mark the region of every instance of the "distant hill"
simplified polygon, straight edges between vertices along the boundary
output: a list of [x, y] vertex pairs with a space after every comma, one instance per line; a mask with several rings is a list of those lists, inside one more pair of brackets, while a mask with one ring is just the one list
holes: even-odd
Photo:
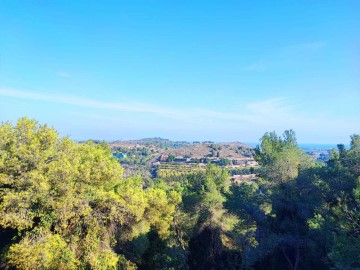
[[170, 149], [166, 150], [163, 154], [168, 155], [173, 155], [176, 157], [193, 157], [199, 159], [201, 158], [212, 157], [232, 159], [252, 158], [252, 148], [249, 147], [241, 143], [198, 143], [187, 147], [183, 147], [174, 149]]
[[199, 159], [210, 158], [217, 159], [224, 158], [234, 160], [248, 159], [253, 157], [253, 148], [243, 143], [237, 142], [215, 143], [211, 141], [202, 141], [204, 142], [197, 141], [193, 142], [179, 141], [173, 141], [166, 139], [157, 137], [153, 138], [146, 138], [138, 140], [116, 141], [109, 143], [113, 150], [124, 152], [130, 152], [135, 150], [135, 149], [148, 152], [152, 156], [151, 159], [152, 162], [166, 158], [169, 156], [173, 156], [177, 158], [188, 158]]
[[136, 145], [151, 146], [155, 146], [161, 148], [176, 148], [190, 146], [192, 145], [192, 143], [184, 141], [170, 141], [169, 139], [165, 139], [160, 137], [156, 137], [152, 138], [145, 138], [137, 140], [119, 141], [115, 141], [110, 144], [113, 145], [120, 145], [127, 146]]
[[166, 139], [156, 137], [154, 138], [147, 138], [138, 140], [120, 141], [115, 141], [109, 144], [113, 151], [113, 155], [118, 158], [125, 170], [125, 176], [130, 176], [140, 174], [145, 178], [149, 178], [155, 175], [159, 177], [166, 177], [170, 175], [178, 175], [205, 169], [205, 165], [210, 163], [219, 165], [230, 169], [241, 168], [243, 169], [258, 166], [253, 157], [254, 153], [254, 148], [239, 142], [215, 143], [211, 141], [197, 141], [193, 142], [179, 141], [173, 141]]

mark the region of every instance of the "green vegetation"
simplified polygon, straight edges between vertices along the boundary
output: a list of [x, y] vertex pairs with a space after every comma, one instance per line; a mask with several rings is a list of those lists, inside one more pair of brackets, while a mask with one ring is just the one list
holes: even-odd
[[205, 171], [206, 167], [206, 166], [198, 164], [189, 164], [169, 163], [165, 163], [163, 164], [159, 164], [156, 169], [156, 175], [157, 177], [165, 179], [174, 176], [186, 175], [195, 173], [201, 171]]
[[[290, 130], [279, 136], [274, 132], [264, 134], [254, 156], [261, 166], [256, 168], [228, 168], [215, 165], [177, 163], [174, 156], [168, 155], [169, 162], [160, 164], [157, 169], [157, 177], [143, 179], [139, 176], [124, 177], [122, 167], [105, 142], [76, 143], [67, 138], [60, 138], [55, 130], [23, 117], [15, 126], [4, 122], [0, 127], [0, 269], [7, 269], [246, 269], [360, 269], [360, 135], [351, 135], [350, 150], [341, 145], [333, 151], [330, 160], [322, 163], [311, 160], [297, 145], [295, 133]], [[117, 149], [136, 165], [136, 157], [141, 156], [145, 158], [151, 156], [149, 148], [139, 147], [128, 149]], [[243, 175], [256, 172], [256, 181], [251, 180], [237, 184], [230, 182], [230, 175]], [[228, 159], [221, 157], [221, 152], [228, 146], [219, 146], [211, 142], [209, 149], [220, 153], [219, 161], [228, 163]]]
[[39, 268], [52, 269], [73, 269], [78, 268], [111, 269], [132, 265], [122, 254], [121, 243], [148, 232], [153, 227], [163, 239], [170, 235], [170, 226], [179, 196], [175, 191], [166, 191], [156, 188], [142, 189], [141, 179], [137, 178], [122, 179], [123, 170], [112, 156], [108, 145], [91, 143], [79, 144], [75, 143], [66, 138], [59, 138], [56, 132], [46, 126], [40, 126], [35, 122], [24, 118], [19, 120], [16, 126], [7, 123], [0, 126], [0, 207], [1, 245], [2, 259], [5, 263], [5, 267], [15, 267], [21, 269], [35, 269]]

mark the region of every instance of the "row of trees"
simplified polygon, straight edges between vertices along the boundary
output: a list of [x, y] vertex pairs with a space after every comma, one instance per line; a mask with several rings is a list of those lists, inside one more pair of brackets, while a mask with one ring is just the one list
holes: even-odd
[[360, 269], [360, 137], [356, 135], [351, 136], [351, 147], [347, 150], [341, 144], [326, 164], [313, 162], [298, 148], [294, 131], [286, 131], [281, 138], [274, 133], [266, 133], [261, 139], [261, 145], [256, 148], [256, 159], [261, 164], [256, 182], [231, 185], [229, 174], [220, 167], [209, 165], [206, 170], [184, 175], [155, 178], [145, 184], [139, 177], [122, 179], [122, 169], [112, 156], [108, 146], [101, 144], [77, 144], [66, 138], [59, 138], [54, 130], [27, 119], [20, 119], [16, 126], [7, 123], [0, 126], [0, 218], [1, 268], [41, 269], [216, 269]]

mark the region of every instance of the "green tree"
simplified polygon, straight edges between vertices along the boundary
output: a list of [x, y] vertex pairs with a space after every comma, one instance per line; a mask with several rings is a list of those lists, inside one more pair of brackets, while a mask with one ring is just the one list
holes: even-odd
[[269, 180], [276, 182], [282, 182], [294, 179], [298, 176], [299, 165], [305, 166], [309, 161], [306, 156], [297, 145], [296, 141], [295, 132], [291, 130], [283, 132], [283, 138], [277, 136], [275, 132], [267, 133], [260, 139], [261, 145], [256, 147], [255, 154], [255, 158], [261, 165], [264, 170], [264, 173]]
[[358, 134], [354, 134], [351, 136], [351, 140], [350, 145], [351, 150], [360, 149], [360, 135]]
[[67, 138], [59, 138], [55, 130], [23, 117], [14, 126], [9, 123], [1, 124], [0, 129], [0, 223], [2, 260], [9, 267], [24, 269], [51, 269], [60, 268], [64, 269], [85, 268], [99, 269], [134, 268], [132, 264], [114, 251], [117, 243], [128, 240], [147, 232], [152, 228], [156, 229], [161, 237], [167, 238], [175, 209], [175, 205], [180, 201], [176, 192], [167, 192], [155, 188], [147, 190], [142, 190], [142, 182], [140, 178], [122, 179], [123, 170], [116, 159], [112, 157], [110, 149], [105, 143], [96, 144], [89, 142], [81, 144], [76, 143]]
[[321, 225], [322, 233], [331, 236], [327, 238], [331, 244], [328, 256], [336, 269], [355, 269], [360, 267], [360, 257], [359, 253], [360, 247], [360, 216], [359, 212], [360, 206], [360, 149], [357, 142], [359, 135], [351, 135], [350, 150], [343, 149], [339, 155], [334, 154], [328, 163], [327, 171], [323, 172], [320, 176], [329, 188], [323, 190], [323, 192], [326, 204], [332, 207], [322, 207], [320, 213], [324, 221]]
[[173, 162], [175, 160], [175, 156], [173, 155], [169, 155], [167, 159], [168, 162]]
[[[285, 131], [282, 137], [278, 137], [275, 133], [266, 133], [261, 140], [261, 145], [256, 148], [256, 157], [263, 169], [262, 175], [266, 181], [261, 187], [263, 191], [263, 196], [267, 197], [271, 207], [266, 219], [258, 223], [261, 229], [266, 231], [266, 237], [259, 239], [259, 245], [258, 250], [268, 250], [268, 253], [257, 263], [260, 268], [266, 265], [272, 265], [275, 269], [286, 268], [295, 269], [315, 267], [316, 257], [311, 254], [318, 254], [315, 248], [309, 248], [317, 246], [310, 236], [307, 220], [312, 217], [316, 208], [322, 204], [317, 194], [311, 191], [317, 190], [316, 186], [303, 175], [304, 172], [312, 168], [315, 164], [309, 160], [297, 145], [295, 132], [291, 130]], [[303, 258], [306, 253], [306, 259]]]

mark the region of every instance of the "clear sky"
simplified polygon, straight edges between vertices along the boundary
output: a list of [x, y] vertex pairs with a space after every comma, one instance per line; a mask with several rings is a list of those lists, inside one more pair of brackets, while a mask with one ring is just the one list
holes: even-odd
[[294, 128], [301, 143], [349, 143], [349, 135], [360, 132], [360, 0], [279, 1], [221, 0], [174, 1], [137, 0], [99, 1], [34, 1], [0, 0], [0, 121], [14, 121], [24, 115], [54, 127], [63, 135], [68, 135], [73, 139], [130, 139], [159, 136], [176, 140], [200, 140], [256, 142], [267, 130], [281, 133], [286, 129]]

